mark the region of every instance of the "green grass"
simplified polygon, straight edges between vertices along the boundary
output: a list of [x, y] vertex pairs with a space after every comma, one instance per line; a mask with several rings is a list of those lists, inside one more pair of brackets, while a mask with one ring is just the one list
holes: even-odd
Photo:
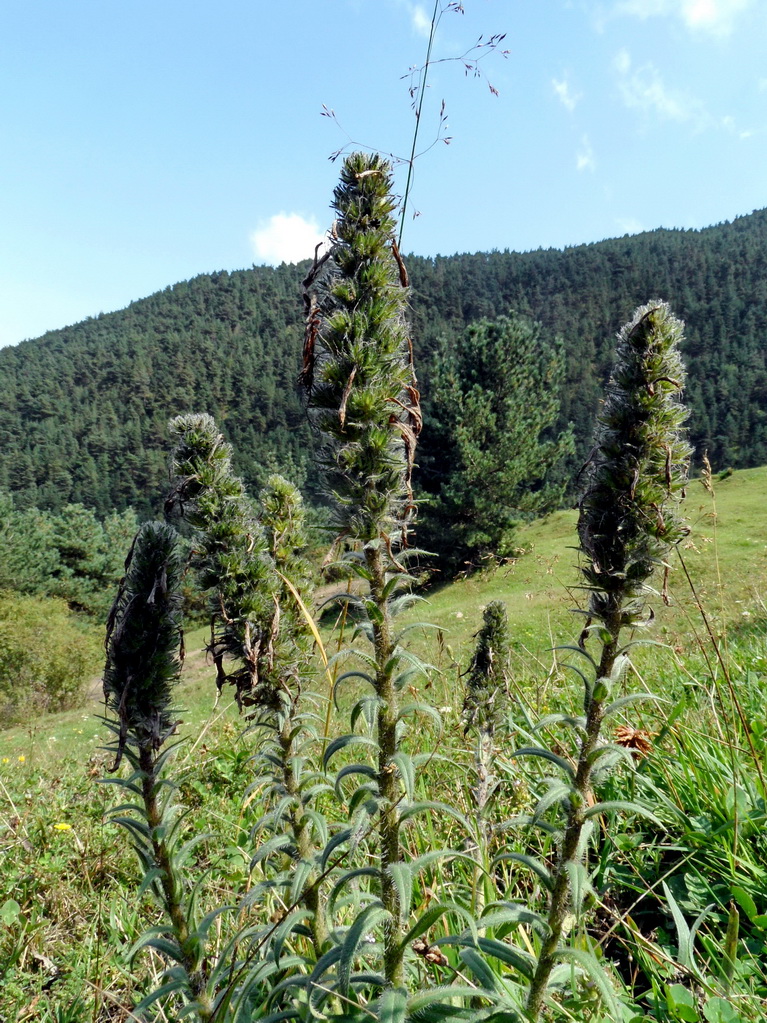
[[[128, 1003], [160, 967], [150, 956], [134, 973], [124, 954], [156, 912], [147, 899], [135, 901], [139, 872], [123, 836], [101, 818], [115, 793], [94, 783], [110, 766], [102, 748], [109, 735], [99, 721], [98, 681], [93, 679], [89, 706], [0, 732], [0, 960], [11, 964], [0, 1001], [0, 1022], [12, 1008], [20, 1019], [53, 1020], [52, 1012], [82, 996], [94, 1009], [78, 1019], [124, 1019], [108, 1013], [109, 998]], [[657, 733], [680, 698], [685, 712], [664, 733], [662, 751], [644, 771], [651, 782], [668, 788], [667, 835], [647, 832], [637, 847], [632, 836], [617, 834], [611, 869], [633, 896], [641, 895], [649, 867], [670, 881], [677, 898], [694, 909], [699, 889], [719, 907], [701, 933], [715, 960], [732, 885], [752, 895], [757, 920], [767, 912], [762, 892], [767, 874], [763, 814], [754, 767], [734, 709], [685, 574], [675, 560], [669, 583], [670, 607], [656, 600], [658, 620], [648, 635], [671, 649], [642, 651], [637, 661], [640, 678], [670, 701], [635, 720]], [[413, 633], [415, 645], [441, 672], [432, 674], [426, 699], [442, 710], [446, 727], [439, 748], [458, 769], [458, 777], [440, 761], [429, 768], [427, 796], [467, 803], [469, 756], [460, 725], [461, 681], [485, 605], [498, 598], [507, 604], [512, 635], [514, 684], [520, 699], [536, 714], [561, 707], [573, 690], [553, 648], [576, 639], [582, 621], [570, 610], [581, 600], [575, 563], [575, 512], [564, 510], [519, 530], [520, 558], [495, 570], [439, 588], [409, 613], [410, 621], [425, 619], [445, 629], [441, 642], [431, 632]], [[767, 676], [767, 516], [764, 510], [767, 468], [738, 472], [716, 483], [714, 500], [697, 480], [690, 484], [686, 508], [692, 531], [681, 552], [712, 629], [724, 651], [729, 648], [732, 675], [764, 763], [767, 724], [761, 702], [762, 678]], [[214, 670], [204, 657], [205, 629], [187, 635], [187, 658], [177, 700], [183, 709], [181, 733], [190, 739], [179, 755], [183, 799], [193, 808], [192, 827], [220, 832], [219, 864], [234, 888], [246, 883], [250, 841], [242, 802], [253, 771], [248, 761], [251, 740], [241, 738], [241, 720], [227, 692], [216, 705]], [[633, 911], [637, 927], [654, 928], [650, 956], [673, 955], [674, 933], [653, 902]], [[759, 958], [765, 946], [757, 923], [743, 952], [745, 984], [758, 997]], [[530, 795], [516, 765], [502, 756], [501, 769], [508, 781], [508, 806], [524, 805]], [[727, 805], [741, 806], [735, 839], [727, 829]], [[435, 839], [418, 828], [411, 841], [426, 847]], [[334, 712], [332, 732], [346, 729], [345, 717]], [[94, 1000], [94, 983], [111, 993]], [[700, 836], [709, 821], [713, 838]], [[46, 960], [59, 970], [53, 981]], [[316, 688], [326, 691], [321, 673]]]
[[[465, 654], [480, 621], [482, 608], [492, 600], [503, 600], [507, 604], [514, 642], [544, 664], [551, 661], [550, 646], [576, 638], [581, 623], [571, 612], [583, 599], [578, 589], [575, 552], [577, 511], [560, 511], [520, 529], [517, 542], [524, 555], [504, 567], [441, 587], [432, 595], [427, 619], [446, 629], [446, 640], [457, 654]], [[690, 483], [684, 509], [692, 531], [681, 552], [701, 601], [720, 632], [740, 632], [767, 618], [762, 598], [767, 597], [767, 467], [736, 472], [722, 481], [715, 481], [715, 496], [713, 500], [698, 479]], [[668, 587], [672, 605], [662, 610], [662, 630], [670, 645], [686, 645], [700, 628], [700, 618], [683, 571], [675, 558]]]
[[[102, 713], [100, 680], [96, 678], [88, 681], [88, 700], [84, 706], [74, 710], [48, 715], [29, 724], [0, 731], [0, 760], [18, 761], [19, 756], [24, 755], [28, 769], [62, 763], [62, 759], [84, 761], [96, 754], [101, 745], [109, 741], [111, 734], [96, 717]], [[205, 648], [208, 632], [207, 628], [196, 628], [185, 635], [186, 655], [178, 697], [182, 721], [180, 734], [197, 737], [207, 722], [223, 717], [236, 718], [236, 708], [226, 690], [216, 703], [215, 672], [211, 664], [206, 663]]]

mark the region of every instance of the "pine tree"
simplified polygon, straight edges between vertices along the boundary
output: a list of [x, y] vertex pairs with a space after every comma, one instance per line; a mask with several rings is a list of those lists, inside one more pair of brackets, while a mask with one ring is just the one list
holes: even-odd
[[485, 319], [468, 328], [456, 345], [441, 344], [436, 359], [421, 478], [428, 494], [424, 502], [422, 544], [437, 554], [442, 571], [479, 567], [484, 559], [509, 556], [513, 549], [515, 527], [523, 520], [560, 505], [565, 490], [562, 460], [574, 450], [571, 431], [556, 434], [552, 429], [559, 412], [559, 392], [565, 368], [561, 348], [544, 340], [540, 326], [515, 315], [491, 321]]

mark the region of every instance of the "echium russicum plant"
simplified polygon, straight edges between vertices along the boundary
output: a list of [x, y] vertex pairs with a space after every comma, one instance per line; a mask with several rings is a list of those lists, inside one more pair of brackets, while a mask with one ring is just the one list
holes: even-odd
[[473, 790], [474, 800], [481, 819], [497, 785], [493, 774], [494, 752], [496, 731], [504, 722], [508, 699], [508, 673], [509, 641], [508, 618], [506, 607], [502, 601], [491, 601], [483, 611], [483, 624], [477, 635], [477, 642], [466, 677], [462, 716], [466, 733], [472, 732], [476, 737], [475, 760], [476, 784]]
[[[302, 552], [306, 545], [303, 526], [304, 512], [299, 492], [289, 482], [274, 474], [262, 492], [260, 519], [231, 463], [231, 449], [208, 414], [189, 414], [174, 418], [169, 426], [177, 441], [172, 460], [173, 484], [165, 511], [182, 515], [193, 526], [192, 561], [208, 594], [211, 622], [210, 650], [216, 665], [219, 691], [227, 682], [236, 686], [237, 701], [260, 736], [259, 763], [268, 769], [271, 798], [254, 828], [254, 838], [261, 839], [265, 830], [275, 832], [270, 842], [261, 842], [253, 860], [261, 863], [266, 850], [274, 847], [278, 858], [287, 856], [285, 869], [270, 870], [268, 889], [285, 888], [300, 917], [303, 906], [316, 955], [320, 955], [326, 936], [312, 840], [311, 818], [305, 803], [311, 796], [311, 777], [304, 778], [307, 715], [298, 708], [311, 654], [304, 603], [311, 574]], [[262, 890], [255, 885], [248, 900], [257, 898]]]
[[409, 595], [395, 596], [408, 577], [405, 566], [409, 525], [414, 511], [410, 479], [421, 416], [406, 316], [408, 292], [407, 274], [396, 246], [391, 166], [379, 156], [354, 152], [345, 159], [332, 205], [337, 215], [327, 253], [316, 262], [304, 283], [307, 320], [302, 379], [312, 420], [322, 435], [322, 462], [337, 514], [338, 541], [352, 548], [352, 568], [366, 581], [368, 592], [360, 599], [361, 627], [374, 647], [369, 672], [357, 673], [373, 686], [378, 749], [374, 796], [368, 801], [378, 817], [379, 866], [377, 871], [384, 925], [383, 973], [388, 986], [401, 987], [403, 980], [403, 929], [405, 913], [401, 839], [401, 787], [399, 738], [402, 727], [398, 693], [413, 671], [404, 671], [392, 619]]
[[273, 676], [274, 657], [275, 577], [264, 534], [241, 479], [233, 472], [231, 448], [220, 433], [213, 418], [206, 414], [188, 414], [175, 417], [168, 426], [177, 443], [172, 458], [172, 489], [166, 501], [166, 515], [179, 514], [194, 527], [192, 562], [199, 573], [201, 584], [208, 593], [211, 628], [209, 651], [215, 664], [219, 691], [228, 683], [234, 686], [238, 706], [277, 706], [281, 697]]
[[474, 738], [474, 767], [475, 781], [471, 791], [475, 811], [477, 863], [473, 888], [473, 908], [476, 914], [494, 895], [491, 882], [491, 852], [493, 828], [488, 813], [499, 782], [495, 776], [497, 732], [505, 723], [508, 699], [509, 628], [506, 606], [502, 601], [492, 601], [484, 609], [482, 626], [476, 636], [476, 645], [465, 678], [465, 688], [462, 715], [465, 736]]
[[160, 994], [179, 995], [197, 1020], [210, 1020], [214, 1005], [205, 960], [205, 928], [195, 925], [191, 897], [185, 887], [184, 850], [179, 841], [178, 813], [171, 801], [174, 788], [164, 776], [164, 766], [173, 747], [165, 745], [179, 724], [173, 706], [175, 687], [179, 681], [182, 648], [181, 619], [181, 582], [183, 574], [183, 558], [177, 534], [171, 526], [152, 522], [144, 524], [136, 535], [126, 561], [125, 574], [108, 620], [103, 685], [106, 707], [116, 717], [106, 722], [116, 735], [114, 771], [124, 757], [134, 770], [128, 779], [109, 779], [126, 790], [131, 802], [119, 808], [114, 819], [128, 830], [145, 873], [144, 886], [154, 892], [165, 912], [169, 924], [160, 934], [156, 929], [142, 941], [176, 963], [167, 972]]
[[[685, 374], [679, 350], [684, 328], [664, 302], [654, 301], [640, 308], [618, 336], [612, 375], [598, 420], [598, 427], [581, 501], [578, 528], [582, 574], [589, 597], [586, 624], [578, 644], [594, 675], [593, 682], [585, 674], [584, 714], [573, 720], [580, 741], [574, 767], [549, 752], [546, 758], [560, 761], [566, 774], [566, 820], [555, 867], [548, 880], [550, 895], [547, 932], [543, 940], [529, 991], [527, 1014], [533, 1022], [540, 1017], [554, 965], [562, 957], [583, 960], [584, 952], [562, 948], [566, 917], [574, 910], [577, 916], [587, 877], [583, 863], [589, 832], [601, 814], [620, 808], [594, 801], [593, 786], [601, 771], [627, 751], [601, 738], [604, 721], [642, 693], [614, 698], [613, 691], [626, 672], [631, 641], [622, 645], [622, 632], [650, 624], [646, 598], [653, 593], [648, 581], [658, 572], [665, 577], [670, 551], [689, 532], [677, 509], [686, 483], [691, 450], [682, 430], [689, 413], [680, 400]], [[593, 639], [599, 646], [594, 654], [587, 649]], [[609, 998], [609, 986], [603, 984], [603, 993]], [[519, 752], [540, 753], [535, 748]]]
[[354, 153], [345, 160], [332, 205], [337, 215], [330, 248], [305, 281], [307, 328], [302, 377], [314, 423], [323, 435], [322, 464], [335, 505], [341, 536], [386, 549], [380, 560], [392, 559], [391, 544], [397, 534], [404, 543], [413, 509], [410, 479], [421, 416], [406, 314], [408, 279], [394, 240], [396, 202], [392, 194], [391, 166], [379, 156]]

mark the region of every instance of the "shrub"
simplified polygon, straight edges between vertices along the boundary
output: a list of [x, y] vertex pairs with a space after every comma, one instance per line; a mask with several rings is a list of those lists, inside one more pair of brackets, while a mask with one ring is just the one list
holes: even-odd
[[41, 714], [65, 710], [82, 704], [86, 695], [88, 679], [98, 674], [101, 666], [101, 654], [97, 628], [82, 623], [68, 610], [65, 602], [59, 599], [24, 596], [14, 593], [0, 592], [0, 728], [27, 721]]

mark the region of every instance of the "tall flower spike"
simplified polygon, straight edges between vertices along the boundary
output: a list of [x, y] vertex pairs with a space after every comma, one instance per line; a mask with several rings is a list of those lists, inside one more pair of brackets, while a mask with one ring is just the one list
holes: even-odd
[[116, 714], [119, 724], [116, 762], [112, 769], [116, 770], [128, 745], [143, 751], [157, 752], [178, 724], [172, 712], [173, 688], [178, 683], [183, 653], [181, 630], [181, 600], [180, 591], [183, 563], [175, 530], [167, 525], [150, 522], [139, 528], [126, 560], [124, 578], [109, 616], [105, 645], [107, 654], [103, 680], [103, 689], [107, 708]]
[[273, 565], [267, 552], [264, 533], [255, 516], [241, 479], [234, 474], [231, 463], [231, 449], [220, 433], [214, 420], [208, 414], [188, 414], [171, 419], [170, 430], [177, 442], [172, 461], [173, 487], [166, 504], [167, 515], [177, 509], [195, 528], [193, 562], [209, 595], [211, 634], [209, 649], [217, 669], [217, 684], [220, 691], [227, 682], [235, 687], [238, 705], [275, 705], [280, 699], [272, 677], [274, 662], [273, 639], [275, 616]]
[[691, 450], [681, 431], [689, 412], [679, 399], [686, 373], [678, 350], [684, 328], [665, 302], [652, 302], [640, 308], [619, 334], [613, 373], [599, 420], [599, 428], [581, 504], [578, 530], [584, 561], [581, 571], [591, 591], [590, 612], [605, 623], [621, 609], [620, 626], [638, 622], [643, 610], [647, 579], [664, 560], [670, 548], [688, 533], [675, 508], [685, 486]]
[[413, 506], [410, 478], [421, 415], [405, 314], [407, 299], [407, 278], [394, 241], [395, 224], [391, 166], [378, 156], [355, 153], [346, 158], [332, 204], [338, 215], [330, 254], [317, 262], [305, 282], [307, 318], [303, 379], [313, 420], [326, 439], [322, 458], [330, 490], [336, 498], [340, 531], [366, 542], [390, 538], [398, 528], [404, 543]]
[[397, 591], [409, 578], [397, 555], [397, 546], [405, 547], [413, 507], [410, 476], [421, 419], [406, 320], [407, 278], [395, 244], [391, 168], [380, 156], [354, 153], [345, 160], [333, 205], [338, 215], [332, 248], [307, 277], [307, 330], [303, 379], [307, 388], [308, 407], [324, 439], [322, 461], [336, 508], [339, 539], [347, 537], [363, 549], [355, 570], [370, 584], [365, 602], [367, 632], [374, 650], [372, 679], [377, 698], [376, 719], [378, 762], [375, 774], [379, 840], [378, 879], [381, 902], [389, 921], [384, 929], [383, 971], [387, 984], [396, 989], [404, 984], [404, 910], [397, 881], [404, 852], [400, 840], [400, 766], [397, 761], [401, 728], [398, 687], [405, 682], [399, 665], [402, 658], [392, 620], [402, 602], [394, 599]]

